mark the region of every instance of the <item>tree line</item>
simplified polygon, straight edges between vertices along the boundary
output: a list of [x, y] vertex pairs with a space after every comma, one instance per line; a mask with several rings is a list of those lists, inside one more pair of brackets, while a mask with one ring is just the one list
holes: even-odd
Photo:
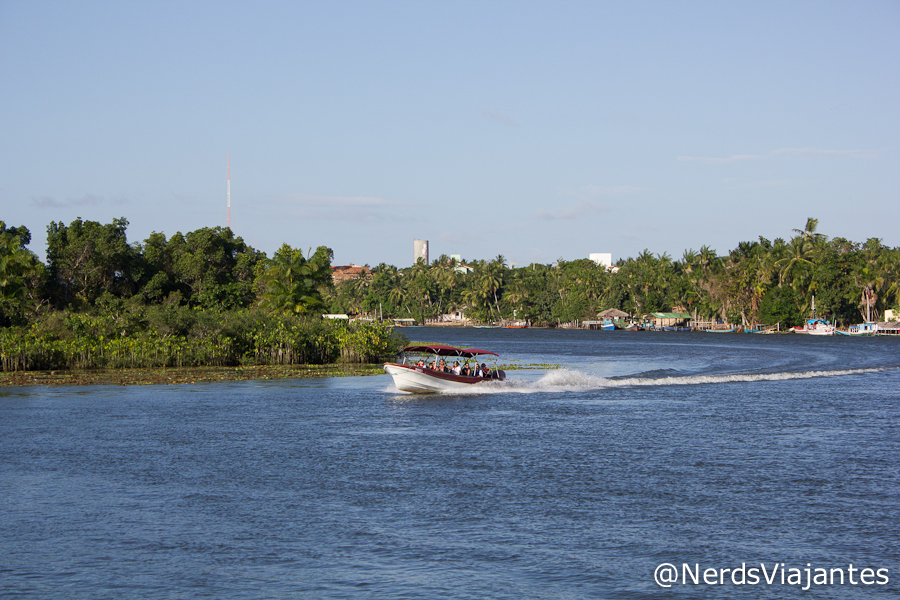
[[617, 308], [638, 317], [651, 312], [684, 311], [698, 320], [721, 320], [732, 323], [794, 326], [811, 315], [814, 303], [818, 315], [844, 325], [877, 318], [900, 302], [900, 248], [890, 248], [874, 237], [862, 243], [819, 234], [816, 219], [811, 219], [789, 239], [746, 241], [724, 255], [707, 246], [685, 251], [680, 259], [644, 250], [637, 257], [620, 259], [612, 270], [586, 259], [511, 267], [505, 259], [457, 261], [443, 255], [429, 265], [421, 261], [405, 269], [381, 263], [359, 278], [334, 284], [331, 275], [332, 250], [324, 246], [305, 251], [284, 244], [270, 257], [246, 244], [228, 228], [204, 228], [170, 237], [154, 232], [144, 242], [128, 243], [126, 218], [106, 224], [78, 219], [67, 225], [58, 221], [47, 226], [46, 264], [27, 248], [32, 236], [26, 227], [0, 227], [0, 346], [5, 367], [104, 366], [137, 365], [325, 362], [335, 360], [379, 360], [393, 353], [403, 341], [378, 324], [353, 327], [322, 321], [321, 313], [369, 314], [387, 318], [414, 318], [418, 323], [458, 309], [476, 321], [487, 323], [517, 318], [541, 327], [594, 319], [602, 309]]
[[332, 311], [371, 313], [413, 318], [420, 322], [455, 309], [463, 309], [467, 316], [483, 323], [523, 318], [540, 327], [596, 319], [599, 312], [614, 307], [637, 317], [654, 312], [687, 312], [696, 320], [716, 320], [743, 325], [780, 323], [783, 328], [802, 324], [815, 308], [817, 315], [847, 326], [866, 319], [867, 307], [872, 319], [878, 320], [888, 308], [898, 309], [900, 286], [900, 248], [890, 248], [874, 237], [861, 244], [842, 238], [831, 239], [817, 231], [817, 219], [809, 219], [803, 230], [795, 229], [791, 240], [763, 238], [742, 243], [724, 255], [707, 246], [684, 252], [680, 260], [645, 250], [636, 257], [618, 260], [613, 270], [584, 259], [511, 268], [502, 255], [490, 260], [455, 261], [443, 254], [429, 266], [422, 261], [404, 270], [383, 263], [371, 269], [371, 277], [345, 282], [329, 290], [327, 297]]
[[4, 370], [112, 367], [142, 367], [265, 364], [320, 364], [338, 361], [376, 362], [395, 355], [405, 340], [380, 323], [347, 324], [321, 320], [326, 306], [324, 295], [331, 285], [332, 251], [324, 246], [307, 253], [284, 244], [270, 259], [225, 228], [204, 228], [170, 237], [154, 232], [140, 244], [127, 242], [127, 220], [123, 218], [104, 224], [79, 218], [69, 224], [54, 222], [47, 227], [46, 264], [27, 248], [32, 236], [25, 226], [9, 227], [0, 220], [0, 364]]

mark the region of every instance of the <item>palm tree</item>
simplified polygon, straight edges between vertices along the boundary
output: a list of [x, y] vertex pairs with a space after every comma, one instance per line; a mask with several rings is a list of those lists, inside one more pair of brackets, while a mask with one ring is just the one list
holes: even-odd
[[23, 314], [28, 295], [34, 287], [28, 284], [29, 280], [38, 277], [39, 262], [34, 254], [26, 248], [21, 236], [15, 228], [7, 230], [4, 223], [0, 220], [0, 268], [0, 324], [13, 315], [19, 315]]
[[501, 268], [498, 268], [496, 260], [495, 263], [486, 266], [479, 275], [478, 282], [481, 291], [487, 296], [489, 295], [493, 297], [495, 305], [497, 309], [498, 317], [500, 312], [499, 305], [498, 293], [503, 283], [503, 274]]
[[399, 276], [395, 276], [391, 281], [387, 297], [389, 302], [394, 306], [398, 308], [402, 307], [407, 295], [407, 292], [404, 279]]
[[305, 313], [322, 309], [325, 305], [319, 288], [326, 285], [331, 276], [330, 261], [330, 250], [324, 247], [319, 247], [314, 254], [310, 251], [309, 257], [304, 256], [302, 250], [296, 250], [284, 243], [269, 262], [263, 276], [264, 290], [261, 305], [266, 309], [288, 313]]
[[894, 305], [900, 303], [900, 249], [896, 248], [882, 253], [881, 269], [885, 280], [883, 296], [883, 302], [885, 306], [890, 306], [889, 302], [893, 297]]
[[818, 284], [812, 277], [815, 265], [813, 260], [816, 250], [811, 240], [801, 236], [793, 237], [786, 247], [783, 257], [776, 262], [775, 266], [779, 274], [779, 286], [786, 282], [795, 290], [799, 292], [799, 297], [802, 301], [802, 305], [797, 307], [801, 313], [807, 313], [811, 305], [811, 299], [814, 295]]
[[453, 259], [436, 263], [432, 273], [433, 278], [438, 290], [438, 306], [440, 311], [445, 304], [450, 307], [452, 291], [458, 286], [460, 276], [456, 269], [457, 259]]
[[812, 264], [811, 255], [813, 250], [808, 241], [802, 237], [794, 237], [786, 248], [785, 255], [774, 264], [779, 273], [779, 285], [781, 285], [786, 281], [795, 288], [795, 282], [800, 282], [805, 281], [805, 272]]
[[804, 229], [805, 230], [793, 229], [794, 232], [805, 240], [816, 242], [827, 239], [824, 235], [816, 232], [818, 223], [818, 219], [812, 218], [808, 218], [806, 225]]

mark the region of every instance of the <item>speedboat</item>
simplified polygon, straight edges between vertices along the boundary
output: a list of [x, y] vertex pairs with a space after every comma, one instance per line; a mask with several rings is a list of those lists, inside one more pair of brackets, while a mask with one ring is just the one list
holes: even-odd
[[[398, 390], [411, 393], [433, 393], [451, 390], [458, 390], [489, 381], [504, 381], [506, 376], [503, 370], [492, 370], [485, 376], [459, 375], [433, 367], [443, 357], [469, 360], [482, 355], [500, 356], [496, 353], [474, 348], [464, 349], [446, 345], [416, 345], [404, 347], [400, 363], [385, 363], [384, 370], [391, 375]], [[410, 360], [410, 354], [425, 354], [429, 360]]]

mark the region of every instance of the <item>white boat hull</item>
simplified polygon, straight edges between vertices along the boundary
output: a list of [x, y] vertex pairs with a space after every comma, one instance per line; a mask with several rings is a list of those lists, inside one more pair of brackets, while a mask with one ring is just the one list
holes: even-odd
[[828, 324], [818, 323], [814, 328], [808, 329], [807, 333], [810, 335], [825, 336], [829, 336], [834, 335], [835, 327]]
[[802, 327], [793, 327], [792, 331], [796, 333], [821, 336], [833, 336], [835, 332], [835, 326], [820, 319], [811, 319]]
[[[465, 389], [476, 384], [493, 380], [475, 377], [459, 376], [447, 373], [440, 373], [426, 368], [388, 363], [384, 365], [385, 371], [391, 375], [398, 390], [410, 393], [435, 393], [444, 391]], [[503, 378], [499, 377], [495, 380]]]

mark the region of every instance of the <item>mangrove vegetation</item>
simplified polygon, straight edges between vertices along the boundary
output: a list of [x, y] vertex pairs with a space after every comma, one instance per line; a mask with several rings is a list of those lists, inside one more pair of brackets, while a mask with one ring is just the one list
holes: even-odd
[[[813, 218], [788, 239], [746, 241], [724, 254], [707, 246], [685, 251], [679, 259], [645, 250], [608, 268], [586, 259], [511, 267], [502, 255], [490, 260], [457, 260], [444, 256], [404, 268], [381, 263], [337, 284], [332, 279], [332, 250], [324, 246], [306, 251], [285, 244], [270, 258], [223, 227], [205, 228], [169, 237], [155, 232], [142, 242], [128, 242], [125, 218], [106, 224], [78, 219], [70, 223], [51, 223], [47, 229], [46, 263], [28, 249], [32, 236], [26, 227], [0, 224], [0, 356], [3, 370], [285, 365], [378, 362], [394, 355], [406, 340], [384, 321], [405, 318], [421, 323], [457, 311], [482, 324], [522, 318], [539, 327], [594, 319], [605, 309], [616, 308], [638, 317], [651, 312], [689, 312], [696, 320], [722, 320], [733, 324], [800, 325], [815, 305], [818, 315], [844, 325], [882, 316], [885, 310], [900, 308], [900, 248], [890, 248], [873, 238], [862, 243], [820, 234]], [[365, 317], [351, 321], [321, 319], [326, 312]]]

